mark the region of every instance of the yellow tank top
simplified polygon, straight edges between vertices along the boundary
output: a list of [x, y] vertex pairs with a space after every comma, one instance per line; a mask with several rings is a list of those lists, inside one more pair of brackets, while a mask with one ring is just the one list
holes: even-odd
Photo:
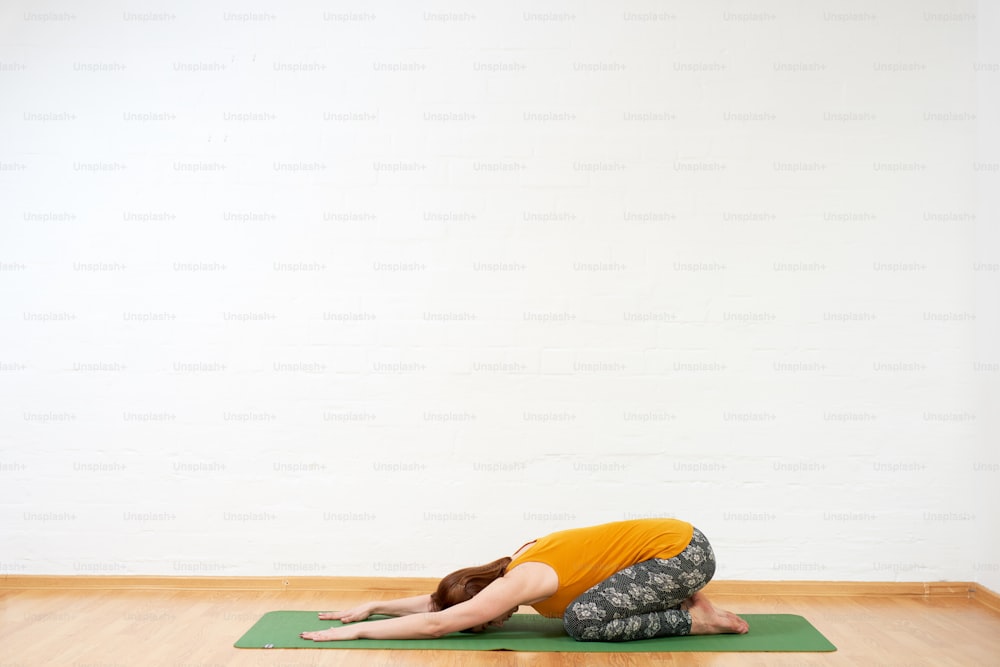
[[567, 606], [582, 593], [622, 569], [652, 558], [666, 559], [677, 555], [690, 543], [694, 526], [681, 520], [652, 518], [614, 522], [590, 527], [565, 530], [540, 538], [520, 556], [506, 567], [506, 572], [525, 562], [540, 562], [551, 566], [558, 574], [559, 588], [553, 596], [532, 605], [541, 615], [554, 618], [562, 616]]

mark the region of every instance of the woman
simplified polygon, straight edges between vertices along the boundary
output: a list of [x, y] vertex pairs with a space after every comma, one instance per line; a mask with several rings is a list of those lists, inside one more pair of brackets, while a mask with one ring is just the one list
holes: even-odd
[[[354, 639], [399, 639], [434, 638], [458, 631], [481, 631], [490, 626], [500, 627], [523, 605], [529, 605], [545, 617], [562, 618], [567, 634], [580, 641], [618, 641], [692, 634], [746, 633], [749, 625], [739, 616], [714, 607], [700, 591], [715, 574], [715, 555], [706, 537], [689, 523], [675, 519], [640, 519], [560, 531], [527, 543], [512, 555], [482, 566], [457, 570], [441, 580], [435, 593], [385, 602], [370, 602], [346, 611], [319, 613], [320, 620], [338, 620], [347, 624], [321, 631], [300, 633], [302, 638], [318, 641]], [[397, 617], [357, 625], [374, 613]]]

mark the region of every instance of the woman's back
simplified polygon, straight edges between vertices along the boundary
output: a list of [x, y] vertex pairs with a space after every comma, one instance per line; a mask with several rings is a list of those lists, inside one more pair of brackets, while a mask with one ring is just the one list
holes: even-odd
[[544, 563], [555, 571], [559, 579], [559, 587], [554, 596], [531, 605], [541, 614], [550, 617], [560, 617], [569, 603], [592, 586], [624, 568], [652, 558], [671, 558], [681, 552], [691, 540], [693, 527], [690, 523], [676, 519], [653, 518], [615, 522], [557, 532], [538, 539], [507, 566], [506, 572], [510, 572], [519, 565], [530, 562]]

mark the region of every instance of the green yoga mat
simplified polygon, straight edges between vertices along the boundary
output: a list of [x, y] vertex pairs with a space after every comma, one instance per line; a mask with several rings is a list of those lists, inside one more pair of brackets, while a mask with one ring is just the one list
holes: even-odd
[[[446, 650], [507, 650], [537, 652], [833, 652], [837, 648], [831, 643], [802, 616], [787, 614], [743, 614], [751, 629], [746, 635], [717, 635], [687, 636], [619, 642], [579, 642], [566, 635], [560, 619], [551, 619], [533, 614], [516, 614], [500, 628], [490, 628], [479, 634], [453, 633], [437, 639], [391, 640], [375, 640], [371, 639], [319, 642], [301, 639], [298, 633], [325, 629], [341, 624], [336, 621], [320, 621], [314, 611], [273, 611], [266, 614], [235, 643], [235, 648], [304, 648]], [[372, 616], [372, 620], [385, 617]]]

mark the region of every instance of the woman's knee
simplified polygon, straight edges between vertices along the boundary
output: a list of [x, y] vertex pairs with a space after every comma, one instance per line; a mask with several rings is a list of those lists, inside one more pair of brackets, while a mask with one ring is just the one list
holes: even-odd
[[563, 620], [564, 629], [568, 636], [577, 641], [584, 641], [585, 630], [592, 625], [586, 622], [582, 622], [577, 619], [573, 618], [568, 615], [564, 615]]
[[583, 631], [583, 625], [578, 622], [567, 615], [564, 615], [563, 620], [564, 629], [568, 636], [578, 641], [582, 641]]
[[587, 641], [596, 638], [597, 630], [603, 621], [605, 612], [592, 604], [583, 603], [569, 605], [563, 615], [563, 623], [565, 631], [569, 636], [578, 641]]

